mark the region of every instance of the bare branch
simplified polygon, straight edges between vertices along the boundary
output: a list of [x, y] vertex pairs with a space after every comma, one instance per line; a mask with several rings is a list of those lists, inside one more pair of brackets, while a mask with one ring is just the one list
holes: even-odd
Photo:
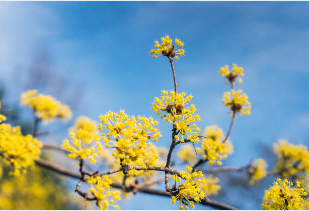
[[235, 171], [237, 172], [241, 172], [246, 170], [246, 168], [231, 167], [225, 166], [223, 167], [218, 167], [210, 169], [203, 170], [203, 173], [212, 173], [227, 172]]
[[70, 152], [66, 150], [61, 147], [49, 144], [43, 143], [43, 149], [49, 149], [58, 150], [66, 153], [70, 153]]
[[170, 57], [168, 57], [170, 62], [173, 74], [174, 84], [175, 94], [177, 94], [177, 84], [175, 72], [174, 68], [173, 59]]
[[80, 174], [67, 170], [67, 169], [57, 165], [57, 164], [52, 163], [48, 161], [40, 160], [34, 160], [37, 165], [53, 171], [63, 175], [78, 179], [80, 179]]

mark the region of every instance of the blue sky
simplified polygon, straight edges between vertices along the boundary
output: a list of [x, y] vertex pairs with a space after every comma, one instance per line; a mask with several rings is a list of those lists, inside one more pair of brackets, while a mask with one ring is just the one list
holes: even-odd
[[[304, 2], [0, 2], [0, 72], [2, 81], [14, 80], [13, 71], [19, 68], [23, 71], [31, 66], [34, 52], [41, 47], [47, 49], [52, 59], [52, 72], [64, 78], [69, 87], [82, 87], [83, 94], [74, 111], [74, 116], [85, 115], [98, 120], [98, 116], [112, 110], [124, 109], [131, 115], [156, 116], [151, 109], [152, 100], [163, 90], [173, 89], [172, 73], [167, 59], [162, 57], [155, 60], [148, 54], [155, 41], [166, 34], [179, 38], [185, 43], [186, 56], [175, 62], [178, 85], [178, 89], [194, 96], [193, 102], [202, 118], [201, 127], [217, 124], [226, 132], [230, 121], [227, 110], [221, 103], [222, 94], [230, 88], [223, 83], [224, 79], [219, 76], [220, 67], [235, 63], [244, 68], [243, 84], [237, 85], [236, 89], [241, 89], [247, 94], [252, 105], [252, 115], [237, 118], [231, 136], [235, 151], [228, 162], [236, 166], [244, 165], [252, 158], [264, 156], [255, 150], [258, 143], [264, 143], [270, 146], [280, 138], [296, 143], [308, 145], [309, 125], [309, 102], [308, 93], [309, 65], [308, 61], [309, 55], [309, 2]], [[161, 144], [168, 146], [170, 126], [162, 122], [159, 126], [163, 134]], [[12, 101], [16, 101], [21, 90], [14, 91], [14, 83], [8, 83], [12, 90]], [[139, 208], [135, 205], [140, 198], [132, 200], [122, 208], [133, 209]], [[149, 209], [160, 209], [159, 204], [154, 202]], [[174, 209], [165, 199], [166, 209]], [[144, 196], [148, 204], [152, 203], [151, 198]]]

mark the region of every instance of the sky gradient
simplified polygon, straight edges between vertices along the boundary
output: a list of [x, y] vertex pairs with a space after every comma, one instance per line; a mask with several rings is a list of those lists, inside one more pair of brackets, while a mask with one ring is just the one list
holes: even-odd
[[[36, 54], [42, 50], [51, 58], [49, 65], [53, 73], [62, 77], [68, 87], [81, 87], [81, 96], [76, 95], [77, 101], [73, 111], [75, 117], [83, 114], [98, 121], [98, 116], [111, 110], [116, 111], [123, 108], [129, 115], [139, 115], [152, 116], [159, 119], [151, 109], [151, 105], [155, 97], [160, 95], [161, 90], [173, 90], [173, 79], [168, 59], [161, 57], [155, 60], [148, 54], [155, 41], [167, 34], [174, 38], [180, 38], [185, 44], [186, 55], [175, 62], [175, 66], [179, 91], [194, 95], [193, 102], [196, 106], [201, 117], [200, 128], [210, 125], [219, 125], [225, 132], [228, 128], [231, 119], [221, 101], [224, 92], [230, 90], [219, 73], [221, 67], [235, 63], [244, 68], [243, 84], [236, 85], [236, 89], [241, 89], [247, 94], [252, 105], [251, 115], [237, 118], [231, 136], [235, 153], [229, 157], [228, 162], [236, 166], [246, 165], [251, 159], [264, 156], [256, 149], [257, 143], [264, 143], [270, 147], [279, 139], [287, 139], [293, 143], [309, 145], [309, 100], [308, 96], [309, 62], [309, 2], [0, 2], [0, 66], [1, 82], [7, 83], [11, 94], [10, 101], [17, 102], [21, 90], [14, 90], [14, 72], [19, 71], [25, 81], [25, 73], [32, 65]], [[143, 199], [147, 205], [144, 209], [162, 209], [159, 199], [167, 205], [163, 209], [177, 209], [170, 204], [169, 200], [143, 195], [123, 203], [123, 209], [139, 209], [138, 201]], [[159, 144], [169, 146], [170, 125], [162, 122], [160, 126], [163, 136]], [[246, 209], [259, 208], [249, 203], [242, 206]], [[66, 96], [59, 96], [62, 101], [66, 101]]]

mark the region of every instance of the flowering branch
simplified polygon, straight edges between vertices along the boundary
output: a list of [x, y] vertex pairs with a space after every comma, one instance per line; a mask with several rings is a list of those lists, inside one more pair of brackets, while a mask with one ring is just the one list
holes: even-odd
[[[50, 162], [41, 160], [34, 160], [37, 165], [61, 174], [67, 176], [78, 179], [80, 179], [80, 174], [75, 173], [68, 170], [64, 168]], [[205, 198], [200, 203], [217, 209], [226, 210], [235, 210], [237, 209], [233, 207], [225, 204], [210, 200], [211, 199]], [[153, 195], [166, 196], [171, 198], [172, 194], [164, 191], [150, 189], [142, 187], [136, 187], [138, 191], [138, 192], [145, 193]], [[115, 188], [122, 189], [123, 189], [123, 184], [113, 183], [111, 186]], [[129, 192], [133, 191], [133, 188], [129, 186], [125, 186], [125, 192]]]

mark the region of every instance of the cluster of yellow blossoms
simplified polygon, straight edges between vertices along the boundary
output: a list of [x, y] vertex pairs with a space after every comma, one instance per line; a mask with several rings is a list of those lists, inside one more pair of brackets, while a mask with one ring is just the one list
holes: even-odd
[[279, 140], [279, 144], [275, 144], [274, 147], [274, 151], [277, 155], [278, 157], [278, 161], [274, 168], [274, 170], [280, 174], [284, 177], [292, 177], [297, 178], [304, 175], [304, 174], [309, 175], [309, 153], [307, 148], [303, 145], [294, 145], [287, 142], [289, 141], [283, 140]]
[[250, 167], [249, 171], [249, 175], [250, 179], [249, 184], [252, 185], [254, 184], [263, 178], [267, 176], [267, 164], [265, 160], [263, 159], [257, 159], [256, 161], [255, 159]]
[[227, 84], [228, 83], [234, 83], [234, 82], [237, 77], [237, 81], [240, 83], [242, 83], [242, 79], [239, 77], [244, 76], [243, 72], [243, 68], [241, 67], [237, 67], [237, 65], [235, 64], [233, 64], [232, 68], [229, 72], [229, 67], [227, 64], [226, 66], [221, 68], [220, 75], [226, 77], [228, 80]]
[[[153, 144], [151, 148], [153, 148], [157, 152], [159, 157], [153, 161], [152, 160], [152, 164], [153, 165], [148, 165], [149, 162], [148, 161], [152, 155], [153, 154], [147, 154], [145, 158], [144, 163], [147, 163], [148, 166], [164, 167], [166, 162], [167, 149], [165, 147], [161, 147], [159, 148], [154, 145]], [[130, 176], [125, 180], [126, 185], [132, 184], [133, 181], [134, 183], [134, 178], [137, 177], [142, 177], [143, 182], [145, 182], [152, 179], [155, 174], [160, 173], [157, 171], [138, 171], [134, 169], [128, 171], [129, 175], [126, 176]], [[103, 159], [102, 161], [108, 169], [117, 169], [121, 167], [120, 163], [120, 159], [116, 159], [112, 154], [112, 152], [108, 149], [104, 149], [101, 156]], [[109, 175], [109, 177], [113, 182], [118, 183], [122, 183], [125, 175], [122, 171]], [[131, 194], [125, 192], [123, 192], [123, 196], [125, 197]], [[152, 149], [147, 149], [148, 153]]]
[[175, 55], [185, 56], [184, 55], [184, 48], [183, 50], [184, 43], [178, 39], [176, 37], [175, 42], [174, 46], [172, 43], [172, 38], [171, 40], [167, 34], [166, 36], [161, 38], [162, 43], [160, 45], [159, 41], [155, 41], [155, 47], [158, 49], [152, 49], [150, 52], [151, 55], [153, 55], [153, 58], [157, 58], [157, 55], [162, 55], [167, 57], [172, 58], [178, 59], [178, 56]]
[[[179, 209], [182, 210], [183, 208], [188, 209], [188, 205], [189, 203], [191, 208], [194, 208], [195, 206], [194, 202], [199, 203], [202, 199], [206, 198], [204, 193], [201, 189], [202, 186], [205, 185], [205, 179], [203, 174], [201, 171], [192, 173], [192, 168], [188, 166], [187, 166], [185, 171], [180, 171], [179, 174], [180, 176], [175, 175], [171, 178], [177, 183], [175, 184], [180, 183], [177, 187], [177, 195], [172, 197], [172, 203], [176, 203], [176, 199], [180, 201], [180, 205]], [[185, 207], [182, 207], [184, 203]]]
[[[176, 93], [173, 91], [168, 92], [166, 91], [162, 91], [162, 95], [160, 98], [156, 97], [152, 109], [154, 111], [159, 115], [162, 113], [160, 111], [167, 112], [160, 117], [170, 123], [175, 124], [178, 136], [177, 134], [174, 139], [184, 142], [185, 140], [189, 140], [192, 142], [198, 142], [199, 139], [197, 135], [200, 129], [195, 123], [200, 121], [199, 115], [195, 114], [196, 108], [192, 103], [189, 107], [184, 107], [191, 101], [192, 97], [191, 95], [185, 97], [186, 95], [184, 92], [180, 94]], [[178, 137], [180, 133], [181, 137]]]
[[229, 140], [228, 141], [227, 139], [225, 143], [223, 143], [224, 138], [222, 129], [215, 125], [214, 126], [210, 126], [206, 127], [204, 131], [203, 136], [201, 143], [201, 148], [197, 148], [197, 152], [203, 155], [203, 158], [208, 160], [208, 164], [210, 165], [216, 163], [219, 165], [222, 165], [221, 159], [228, 157], [226, 156], [233, 153], [233, 146]]
[[234, 82], [236, 78], [238, 78], [238, 82], [242, 84], [242, 79], [239, 77], [244, 76], [243, 72], [243, 68], [239, 67], [238, 68], [236, 64], [233, 64], [233, 68], [229, 71], [229, 67], [226, 65], [227, 66], [221, 68], [220, 75], [227, 78], [229, 80], [225, 83], [229, 83], [232, 85], [232, 90], [229, 92], [225, 92], [222, 100], [223, 104], [231, 109], [228, 113], [234, 118], [236, 113], [240, 115], [249, 115], [250, 113], [251, 104], [248, 100], [248, 96], [245, 94], [241, 94], [242, 90], [235, 91], [234, 88]]
[[[120, 159], [122, 165], [140, 165], [143, 167], [153, 165], [157, 158], [158, 158], [158, 154], [155, 147], [152, 144], [151, 139], [155, 142], [161, 135], [157, 128], [154, 127], [159, 123], [152, 118], [148, 118], [140, 116], [136, 118], [134, 116], [130, 117], [122, 110], [118, 113], [109, 111], [106, 115], [100, 115], [101, 123], [99, 126], [99, 130], [107, 132], [102, 134], [102, 139], [105, 143], [105, 147], [108, 148], [113, 147], [114, 149], [112, 154], [116, 159]], [[137, 173], [136, 170], [130, 170], [129, 173], [130, 175]], [[138, 174], [142, 174], [142, 172]]]
[[61, 179], [53, 174], [50, 174], [49, 170], [45, 170], [37, 166], [33, 166], [31, 169], [27, 170], [27, 174], [23, 174], [19, 176], [15, 177], [6, 177], [0, 181], [0, 210], [49, 210], [72, 209], [76, 209], [78, 205], [78, 207], [82, 207], [83, 201], [72, 191], [66, 189], [64, 185], [64, 181], [58, 181]]
[[217, 195], [219, 191], [221, 188], [222, 187], [218, 184], [219, 182], [219, 178], [212, 176], [214, 175], [210, 175], [206, 177], [205, 178], [205, 182], [203, 182], [201, 187], [205, 195], [206, 196], [213, 195]]
[[36, 117], [41, 119], [46, 123], [50, 122], [56, 119], [57, 118], [62, 120], [65, 121], [71, 118], [72, 117], [72, 113], [70, 109], [67, 105], [62, 104], [52, 97], [47, 95], [38, 94], [37, 90], [30, 90], [21, 94], [21, 105], [23, 106], [27, 105], [33, 110]]
[[177, 157], [181, 159], [184, 163], [191, 165], [195, 163], [196, 163], [197, 159], [196, 153], [193, 146], [192, 147], [192, 143], [191, 145], [185, 145], [181, 146], [177, 153]]
[[72, 153], [68, 154], [69, 159], [74, 159], [78, 157], [82, 160], [83, 160], [88, 157], [89, 161], [94, 164], [96, 163], [96, 159], [97, 155], [101, 155], [102, 153], [103, 147], [102, 147], [100, 142], [99, 141], [100, 139], [97, 128], [97, 123], [94, 121], [86, 117], [80, 116], [76, 121], [74, 126], [70, 128], [70, 136], [73, 141], [71, 146], [69, 139], [65, 139], [62, 147]]
[[234, 117], [234, 113], [238, 113], [240, 115], [250, 115], [250, 111], [251, 105], [249, 101], [248, 100], [248, 96], [245, 94], [241, 94], [242, 92], [242, 90], [234, 91], [232, 88], [231, 92], [225, 92], [222, 100], [223, 104], [231, 109], [229, 112], [229, 115], [230, 113], [232, 117]]
[[264, 198], [264, 202], [262, 204], [262, 208], [265, 210], [301, 210], [303, 209], [304, 201], [305, 201], [303, 197], [307, 196], [307, 194], [301, 186], [300, 182], [296, 181], [296, 187], [291, 187], [294, 183], [286, 179], [283, 180], [279, 178], [277, 178], [277, 182], [275, 182], [273, 187], [270, 188], [270, 190], [266, 190]]
[[120, 193], [119, 191], [111, 192], [110, 189], [110, 185], [112, 184], [112, 180], [109, 179], [107, 175], [102, 175], [104, 176], [97, 176], [89, 177], [87, 183], [93, 186], [90, 189], [91, 194], [95, 197], [97, 201], [97, 205], [101, 210], [105, 210], [109, 207], [111, 206], [115, 209], [119, 209], [119, 205], [114, 205], [115, 201], [116, 201], [120, 200]]
[[24, 136], [22, 134], [19, 126], [13, 128], [11, 125], [2, 123], [0, 126], [0, 157], [2, 157], [6, 163], [13, 165], [15, 169], [14, 170], [13, 175], [18, 175], [22, 172], [26, 172], [26, 168], [34, 164], [34, 159], [38, 159], [40, 154], [40, 149], [42, 146], [41, 142], [34, 138], [30, 135]]

